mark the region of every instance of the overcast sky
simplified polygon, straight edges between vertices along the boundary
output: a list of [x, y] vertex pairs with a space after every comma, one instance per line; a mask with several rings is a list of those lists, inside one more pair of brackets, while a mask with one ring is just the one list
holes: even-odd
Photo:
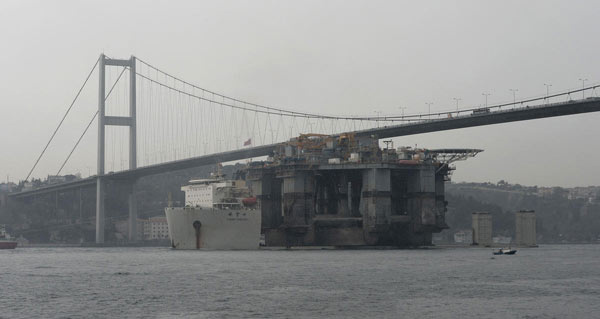
[[[399, 113], [399, 107], [407, 107], [406, 114], [427, 112], [426, 102], [433, 102], [432, 111], [453, 109], [455, 97], [461, 98], [461, 107], [484, 104], [483, 92], [490, 93], [489, 104], [512, 101], [511, 89], [518, 89], [517, 99], [546, 94], [544, 83], [552, 84], [551, 91], [581, 87], [580, 78], [588, 78], [587, 84], [600, 82], [599, 2], [583, 1], [282, 1], [3, 1], [0, 5], [0, 175], [3, 182], [8, 174], [13, 182], [24, 178], [100, 53], [104, 52], [112, 57], [127, 58], [133, 54], [200, 86], [253, 102], [320, 113], [340, 114]], [[457, 166], [453, 181], [498, 181], [545, 186], [580, 186], [600, 184], [600, 114], [588, 114], [410, 136], [397, 139], [396, 145], [417, 145], [430, 148], [451, 147], [483, 148], [485, 152]], [[40, 178], [55, 173], [66, 154], [65, 145], [72, 145], [96, 108], [97, 80], [95, 76], [91, 81], [88, 102], [78, 105], [33, 175]], [[95, 171], [95, 140], [87, 137], [67, 168], [67, 173]]]

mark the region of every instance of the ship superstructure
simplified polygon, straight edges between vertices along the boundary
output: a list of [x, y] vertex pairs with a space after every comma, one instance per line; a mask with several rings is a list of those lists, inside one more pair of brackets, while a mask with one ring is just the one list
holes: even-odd
[[249, 190], [246, 186], [244, 180], [226, 180], [221, 177], [216, 177], [205, 179], [190, 180], [188, 185], [181, 187], [181, 190], [185, 192], [185, 206], [207, 208], [241, 208], [243, 205], [243, 199], [249, 198], [250, 194]]
[[15, 249], [17, 246], [17, 241], [13, 238], [6, 232], [5, 225], [1, 224], [0, 225], [0, 249]]

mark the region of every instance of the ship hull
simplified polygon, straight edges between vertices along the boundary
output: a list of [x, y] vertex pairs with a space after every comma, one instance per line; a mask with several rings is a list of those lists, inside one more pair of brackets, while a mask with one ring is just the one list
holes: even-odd
[[0, 241], [0, 249], [15, 249], [17, 246], [17, 242], [11, 241]]
[[174, 249], [191, 250], [201, 249], [210, 250], [245, 250], [258, 249], [260, 239], [261, 215], [259, 210], [235, 209], [226, 210], [195, 207], [170, 207], [165, 209], [171, 243]]

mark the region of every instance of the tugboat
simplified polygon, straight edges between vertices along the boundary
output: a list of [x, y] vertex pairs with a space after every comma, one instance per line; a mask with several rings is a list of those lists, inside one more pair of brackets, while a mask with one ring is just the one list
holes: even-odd
[[5, 229], [5, 225], [0, 225], [0, 249], [15, 249], [17, 246], [17, 241], [12, 238], [6, 231]]

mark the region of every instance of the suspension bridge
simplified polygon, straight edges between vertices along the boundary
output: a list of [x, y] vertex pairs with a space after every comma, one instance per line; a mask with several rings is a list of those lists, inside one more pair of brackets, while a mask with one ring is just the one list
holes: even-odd
[[56, 175], [60, 175], [93, 124], [97, 122], [97, 168], [96, 175], [70, 182], [21, 191], [10, 195], [13, 199], [25, 199], [44, 194], [86, 187], [96, 187], [96, 243], [104, 243], [105, 202], [105, 189], [107, 181], [117, 181], [129, 185], [129, 239], [135, 239], [137, 216], [135, 183], [137, 179], [146, 176], [190, 168], [269, 155], [277, 145], [302, 133], [315, 133], [335, 135], [352, 131], [356, 135], [375, 136], [380, 139], [447, 130], [600, 111], [599, 85], [591, 86], [511, 103], [433, 113], [386, 116], [343, 116], [298, 111], [248, 102], [200, 87], [166, 72], [143, 60], [133, 56], [129, 59], [114, 59], [101, 54], [28, 174], [29, 179], [95, 71], [98, 75], [98, 108], [90, 117], [87, 125], [58, 169]]

